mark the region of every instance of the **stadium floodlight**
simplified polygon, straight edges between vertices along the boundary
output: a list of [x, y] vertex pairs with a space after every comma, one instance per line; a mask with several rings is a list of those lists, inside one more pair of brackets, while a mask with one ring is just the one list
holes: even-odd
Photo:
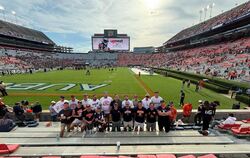
[[17, 20], [16, 13], [15, 11], [11, 11], [11, 12], [13, 15], [15, 19], [15, 23], [17, 24]]
[[199, 12], [200, 16], [200, 23], [202, 20], [202, 16], [203, 10], [202, 8]]
[[212, 12], [213, 8], [215, 5], [215, 3], [213, 3], [209, 5], [210, 11], [210, 19], [212, 16]]
[[206, 16], [208, 8], [209, 7], [205, 7], [204, 10], [204, 22], [206, 20]]

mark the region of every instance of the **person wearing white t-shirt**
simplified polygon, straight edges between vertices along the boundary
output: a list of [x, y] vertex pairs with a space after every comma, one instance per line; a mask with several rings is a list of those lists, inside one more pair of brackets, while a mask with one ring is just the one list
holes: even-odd
[[113, 99], [109, 96], [108, 97], [108, 93], [106, 91], [103, 96], [100, 100], [101, 107], [103, 112], [104, 112], [104, 116], [105, 120], [108, 124], [108, 131], [109, 129], [109, 116], [111, 108], [111, 103]]
[[54, 108], [54, 110], [58, 113], [62, 110], [64, 106], [65, 98], [64, 96], [60, 96], [60, 100], [55, 104], [53, 108]]
[[236, 117], [234, 117], [234, 114], [230, 113], [228, 117], [225, 121], [222, 122], [222, 124], [235, 124], [236, 120]]
[[94, 94], [92, 99], [92, 103], [90, 104], [92, 104], [92, 108], [95, 109], [99, 106], [100, 106], [100, 100], [96, 98], [98, 97]]
[[142, 100], [142, 104], [145, 109], [148, 109], [149, 107], [150, 102], [151, 103], [150, 95], [148, 94], [146, 94], [144, 99]]
[[157, 108], [162, 104], [160, 103], [163, 99], [163, 98], [159, 96], [159, 92], [155, 92], [153, 97], [151, 97], [151, 99], [152, 103], [156, 106], [154, 107]]
[[78, 99], [75, 99], [77, 98], [73, 95], [71, 95], [71, 100], [69, 100], [69, 106], [73, 111], [75, 109], [78, 104]]
[[125, 94], [124, 99], [122, 102], [122, 108], [124, 108], [125, 107], [128, 102], [129, 104], [129, 105], [132, 109], [133, 107], [133, 102], [130, 100], [129, 99], [128, 95], [126, 95]]
[[88, 96], [89, 95], [85, 94], [83, 96], [82, 104], [85, 109], [87, 105], [90, 105], [91, 107], [92, 100], [88, 98]]

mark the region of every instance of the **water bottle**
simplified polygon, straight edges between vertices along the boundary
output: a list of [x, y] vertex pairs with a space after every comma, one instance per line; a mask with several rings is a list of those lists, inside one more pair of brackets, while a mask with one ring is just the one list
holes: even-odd
[[56, 136], [57, 143], [58, 142], [60, 138], [58, 133]]

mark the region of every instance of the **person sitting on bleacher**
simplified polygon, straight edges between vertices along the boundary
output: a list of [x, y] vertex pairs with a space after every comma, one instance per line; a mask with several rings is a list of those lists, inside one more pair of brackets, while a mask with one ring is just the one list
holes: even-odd
[[13, 112], [14, 112], [16, 117], [18, 121], [22, 122], [25, 121], [24, 109], [23, 108], [19, 102], [16, 102], [13, 108]]
[[0, 132], [9, 132], [10, 131], [16, 126], [12, 120], [7, 118], [6, 116], [0, 116]]
[[236, 120], [237, 120], [236, 117], [235, 118], [233, 113], [230, 113], [228, 117], [225, 121], [221, 122], [221, 124], [235, 124]]
[[70, 132], [70, 127], [72, 120], [72, 109], [70, 109], [69, 104], [69, 102], [68, 101], [64, 101], [63, 108], [59, 113], [58, 116], [58, 118], [61, 122], [61, 126], [60, 137], [63, 137], [65, 129], [66, 126], [67, 128], [67, 132]]

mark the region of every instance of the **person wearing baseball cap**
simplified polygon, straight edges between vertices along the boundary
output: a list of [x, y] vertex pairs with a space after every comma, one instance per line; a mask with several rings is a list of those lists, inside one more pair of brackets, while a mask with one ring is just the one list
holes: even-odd
[[64, 101], [63, 108], [59, 113], [58, 116], [58, 118], [61, 122], [61, 126], [60, 137], [63, 137], [65, 129], [66, 126], [67, 128], [67, 132], [70, 132], [70, 127], [72, 120], [73, 116], [72, 118], [72, 109], [70, 109], [69, 104], [69, 102], [68, 101]]
[[149, 107], [150, 102], [151, 103], [150, 95], [148, 93], [144, 96], [146, 97], [142, 100], [142, 104], [145, 109], [148, 109]]

